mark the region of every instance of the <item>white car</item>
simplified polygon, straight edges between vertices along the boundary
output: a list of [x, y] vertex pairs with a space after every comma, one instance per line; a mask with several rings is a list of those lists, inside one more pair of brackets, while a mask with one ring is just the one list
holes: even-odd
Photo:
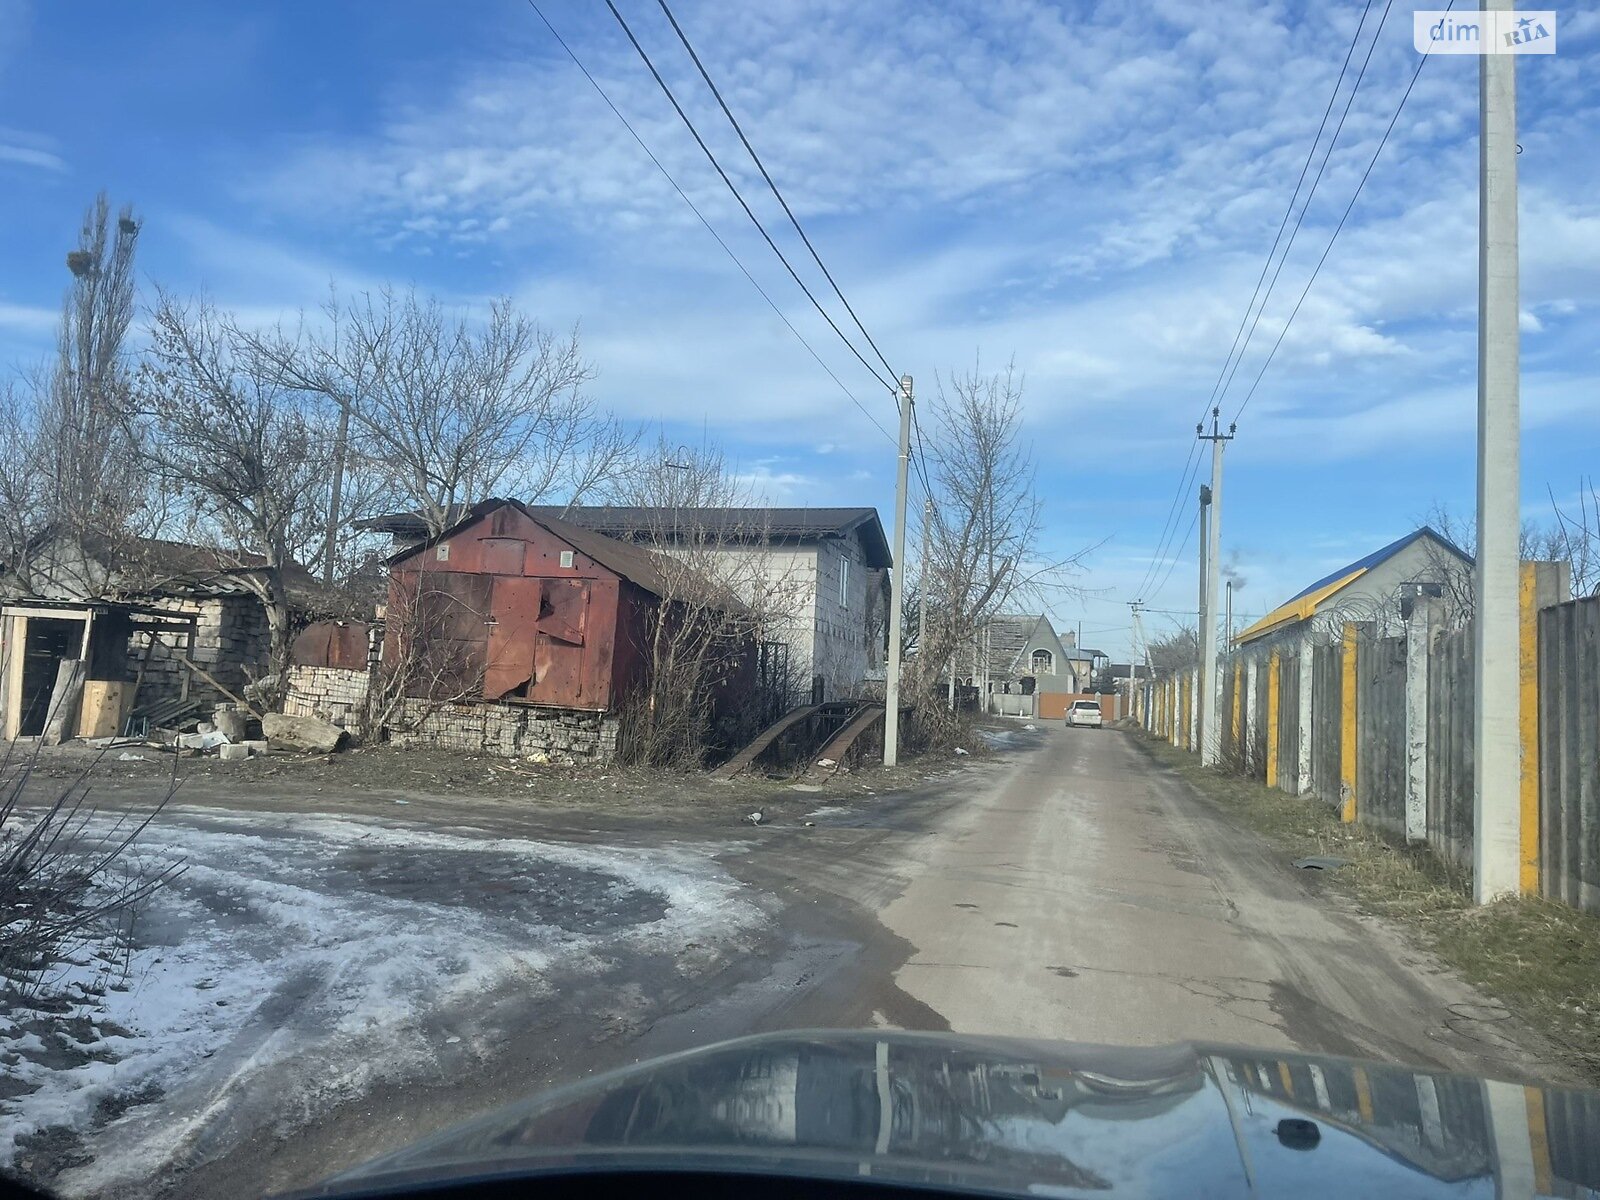
[[1094, 700], [1078, 700], [1073, 703], [1066, 715], [1065, 725], [1098, 728], [1102, 727], [1102, 713], [1100, 703]]

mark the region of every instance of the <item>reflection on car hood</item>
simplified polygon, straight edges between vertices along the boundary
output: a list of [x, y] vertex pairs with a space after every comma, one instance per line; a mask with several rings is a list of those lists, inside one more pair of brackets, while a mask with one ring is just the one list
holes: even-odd
[[979, 1192], [1161, 1196], [1443, 1196], [1584, 1195], [1600, 1186], [1600, 1093], [1538, 1088], [1333, 1058], [1186, 1044], [1138, 1049], [888, 1031], [784, 1034], [742, 1039], [656, 1060], [524, 1101], [338, 1176], [310, 1194], [327, 1195], [436, 1179], [622, 1166], [787, 1174], [944, 1185]]

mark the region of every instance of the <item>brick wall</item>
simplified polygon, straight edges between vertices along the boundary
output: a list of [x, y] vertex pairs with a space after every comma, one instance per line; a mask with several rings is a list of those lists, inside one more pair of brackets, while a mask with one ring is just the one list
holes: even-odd
[[336, 668], [294, 665], [289, 668], [288, 692], [285, 697], [284, 710], [288, 714], [315, 716], [346, 728], [359, 735], [361, 711], [366, 701], [369, 677], [367, 672]]
[[[390, 736], [395, 745], [430, 746], [512, 757], [546, 756], [550, 762], [564, 764], [610, 761], [617, 752], [618, 720], [605, 714], [508, 704], [478, 702], [442, 704], [408, 698], [403, 705]], [[360, 720], [370, 678], [366, 672], [326, 667], [292, 666], [284, 710], [290, 714], [316, 716], [361, 734]]]
[[545, 756], [553, 763], [566, 764], [608, 761], [616, 756], [619, 722], [606, 714], [495, 703], [436, 704], [408, 699], [406, 717], [411, 730], [391, 734], [395, 744], [435, 746], [507, 756]]
[[[237, 595], [196, 599], [157, 599], [149, 602], [155, 607], [198, 617], [193, 661], [237, 694], [253, 678], [265, 674], [271, 643], [264, 610], [254, 596]], [[138, 695], [141, 706], [179, 697], [185, 672], [179, 658], [184, 654], [184, 636], [177, 633], [157, 634]], [[189, 696], [210, 705], [228, 700], [225, 695], [198, 675], [190, 679]], [[136, 632], [129, 645], [129, 669], [136, 672], [151, 634]]]

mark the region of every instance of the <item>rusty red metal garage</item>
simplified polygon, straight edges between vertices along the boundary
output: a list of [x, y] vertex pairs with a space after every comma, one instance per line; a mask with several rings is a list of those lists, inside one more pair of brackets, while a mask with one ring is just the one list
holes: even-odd
[[[643, 677], [649, 624], [667, 588], [663, 560], [654, 552], [542, 515], [536, 517], [516, 500], [486, 501], [439, 535], [390, 559], [390, 622], [384, 657], [392, 660], [399, 652], [395, 613], [411, 613], [438, 660], [450, 662], [446, 685], [465, 698], [597, 711], [611, 711]], [[418, 680], [410, 695], [441, 686], [437, 677]]]

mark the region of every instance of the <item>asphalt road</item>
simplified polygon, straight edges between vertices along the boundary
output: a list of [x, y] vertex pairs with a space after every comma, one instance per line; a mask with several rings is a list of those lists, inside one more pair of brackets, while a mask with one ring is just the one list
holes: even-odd
[[[604, 943], [603, 952], [544, 973], [536, 988], [505, 987], [475, 1001], [472, 1012], [428, 1012], [420, 1025], [454, 1032], [424, 1072], [384, 1080], [296, 1128], [279, 1121], [208, 1145], [166, 1176], [164, 1190], [175, 1196], [239, 1195], [298, 1186], [523, 1095], [627, 1063], [745, 1033], [809, 1027], [944, 1029], [1145, 1046], [1188, 1039], [1361, 1056], [1519, 1079], [1562, 1079], [1561, 1065], [1510, 1018], [1382, 923], [1357, 915], [1318, 875], [1298, 871], [1150, 761], [1127, 733], [1049, 727], [1015, 737], [1005, 752], [912, 790], [843, 803], [825, 793], [794, 793], [758, 827], [737, 823], [722, 806], [697, 826], [679, 812], [663, 819], [620, 812], [548, 814], [507, 805], [412, 805], [400, 820], [456, 838], [537, 838], [541, 843], [669, 855], [680, 873], [698, 859], [761, 916], [721, 947], [664, 948], [630, 936]], [[395, 859], [389, 870], [350, 877], [390, 894], [418, 886]], [[502, 858], [455, 855], [451, 903], [471, 862], [503, 868]], [[491, 889], [499, 921], [514, 901]], [[644, 900], [626, 918], [650, 926]]]

